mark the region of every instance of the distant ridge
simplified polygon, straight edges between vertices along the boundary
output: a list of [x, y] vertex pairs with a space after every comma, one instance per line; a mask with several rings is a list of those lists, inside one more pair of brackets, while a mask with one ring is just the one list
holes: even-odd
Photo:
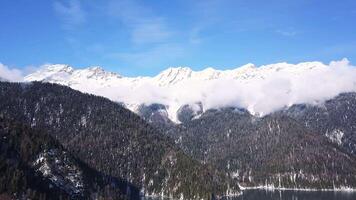
[[[356, 68], [350, 65], [346, 58], [326, 65], [320, 62], [305, 62], [297, 64], [280, 63], [265, 65], [258, 67], [251, 63], [229, 70], [218, 70], [210, 67], [200, 71], [195, 71], [188, 67], [181, 67], [169, 68], [152, 77], [125, 77], [118, 74], [106, 71], [99, 67], [90, 67], [82, 69], [75, 69], [68, 65], [46, 65], [36, 72], [25, 77], [24, 81], [43, 81], [65, 85], [80, 91], [107, 97], [114, 101], [121, 102], [132, 111], [138, 113], [141, 105], [162, 104], [167, 116], [172, 122], [180, 123], [177, 113], [182, 106], [189, 104], [201, 103], [203, 111], [213, 108], [221, 108], [229, 106], [244, 108], [256, 116], [262, 116], [291, 105], [301, 103], [319, 103], [332, 98], [343, 92], [351, 92], [356, 91]], [[312, 85], [314, 92], [309, 92]]]

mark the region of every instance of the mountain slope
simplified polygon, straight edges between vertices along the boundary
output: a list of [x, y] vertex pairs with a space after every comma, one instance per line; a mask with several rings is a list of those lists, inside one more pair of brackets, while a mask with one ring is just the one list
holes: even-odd
[[[100, 198], [125, 199], [126, 187], [118, 186], [119, 181], [104, 175], [88, 167], [70, 154], [56, 141], [46, 133], [40, 130], [34, 130], [27, 126], [0, 117], [0, 133], [1, 137], [0, 142], [0, 168], [2, 172], [0, 175], [0, 194], [5, 193], [12, 195], [16, 198], [43, 199], [91, 199]], [[131, 187], [133, 191], [138, 189]], [[132, 196], [129, 198], [136, 198]]]
[[207, 111], [198, 119], [168, 129], [167, 134], [174, 138], [177, 144], [189, 154], [206, 163], [210, 163], [228, 174], [243, 186], [250, 186], [271, 185], [275, 187], [328, 189], [347, 187], [356, 187], [356, 157], [328, 140], [325, 136], [306, 127], [302, 124], [288, 116], [277, 113], [260, 118], [253, 117], [247, 110], [232, 108]]
[[119, 105], [104, 98], [80, 93], [67, 87], [56, 85], [33, 82], [26, 84], [0, 83], [0, 114], [10, 117], [33, 127], [47, 130], [50, 134], [56, 138], [72, 153], [76, 155], [91, 167], [112, 176], [124, 179], [139, 187], [146, 194], [159, 194], [176, 197], [182, 196], [188, 199], [203, 198], [211, 198], [212, 194], [221, 195], [230, 189], [238, 192], [238, 186], [229, 182], [228, 178], [207, 165], [203, 165], [191, 159], [178, 149], [171, 140], [157, 131], [136, 115]]
[[281, 113], [295, 119], [309, 128], [329, 138], [333, 142], [342, 147], [352, 154], [356, 154], [356, 93], [343, 93], [332, 99], [331, 99], [320, 105], [312, 105], [304, 104], [294, 105], [287, 109], [281, 111]]

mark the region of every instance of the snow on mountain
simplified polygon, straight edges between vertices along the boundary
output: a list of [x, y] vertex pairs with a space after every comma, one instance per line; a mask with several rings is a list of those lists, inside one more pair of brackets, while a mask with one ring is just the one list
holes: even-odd
[[30, 75], [25, 77], [26, 82], [27, 81], [38, 81], [38, 80], [51, 82], [65, 84], [67, 83], [74, 70], [73, 68], [68, 65], [56, 64], [52, 65], [46, 65], [42, 66], [42, 69]]
[[342, 145], [342, 140], [344, 136], [344, 132], [343, 132], [340, 130], [335, 130], [331, 132], [328, 132], [325, 134], [328, 139], [334, 143], [339, 144], [337, 145]]
[[124, 103], [132, 111], [136, 112], [140, 105], [156, 103], [165, 105], [170, 119], [178, 123], [177, 110], [184, 105], [200, 102], [204, 110], [215, 108], [230, 106], [245, 108], [252, 113], [258, 115], [263, 115], [296, 103], [317, 103], [333, 97], [342, 92], [356, 91], [356, 68], [350, 65], [346, 58], [326, 65], [320, 62], [306, 62], [297, 64], [279, 63], [257, 67], [251, 63], [231, 70], [218, 70], [211, 68], [207, 68], [201, 71], [194, 71], [187, 67], [168, 68], [154, 77], [124, 77], [112, 72], [108, 72], [99, 67], [91, 67], [83, 69], [74, 69], [67, 65], [45, 65], [38, 71], [25, 77], [25, 81], [42, 81], [56, 83], [69, 86], [80, 91], [104, 96], [116, 101]]
[[49, 150], [45, 150], [38, 155], [36, 160], [32, 164], [36, 171], [40, 173], [44, 177], [48, 178], [51, 182], [51, 183], [64, 190], [72, 196], [79, 195], [77, 196], [82, 196], [84, 191], [84, 180], [83, 173], [79, 166], [68, 156], [67, 152], [61, 151], [58, 149], [51, 149]]
[[55, 64], [53, 65], [44, 65], [41, 70], [38, 71], [25, 77], [25, 81], [34, 81], [38, 80], [52, 82], [70, 86], [71, 85], [80, 84], [84, 81], [95, 80], [96, 84], [102, 85], [108, 83], [112, 80], [121, 78], [122, 77], [114, 73], [104, 71], [101, 67], [90, 67], [85, 69], [75, 70], [68, 65]]

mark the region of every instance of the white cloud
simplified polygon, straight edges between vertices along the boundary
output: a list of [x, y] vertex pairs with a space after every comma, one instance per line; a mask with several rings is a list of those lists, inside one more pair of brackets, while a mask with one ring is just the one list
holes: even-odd
[[[224, 79], [203, 83], [195, 89], [190, 87], [189, 84], [172, 89], [175, 94], [178, 89], [184, 92], [178, 96], [183, 97], [189, 96], [189, 94], [195, 94], [193, 99], [190, 99], [191, 102], [198, 101], [202, 101], [205, 108], [212, 108], [228, 106], [236, 106], [246, 108], [254, 113], [267, 114], [274, 111], [293, 104], [304, 103], [315, 103], [324, 101], [344, 92], [356, 91], [356, 68], [350, 65], [347, 59], [331, 63], [322, 67], [304, 71], [296, 74], [294, 70], [276, 71], [266, 74], [261, 78], [252, 79], [246, 82], [242, 82], [237, 80]], [[293, 65], [292, 68], [298, 67], [298, 65]]]
[[132, 34], [132, 39], [134, 43], [139, 44], [149, 43], [160, 42], [167, 40], [172, 34], [163, 24], [162, 19], [155, 19], [151, 20], [145, 20], [137, 24], [133, 27]]
[[73, 29], [82, 24], [86, 21], [85, 13], [81, 6], [81, 4], [79, 0], [69, 0], [67, 5], [59, 1], [55, 1], [53, 5], [55, 11], [58, 16], [59, 16], [63, 23], [63, 27], [66, 29]]
[[[300, 103], [317, 103], [331, 98], [343, 92], [356, 91], [356, 68], [350, 65], [347, 59], [331, 63], [322, 67], [304, 71], [296, 74], [293, 70], [287, 70], [275, 71], [265, 74], [263, 78], [255, 78], [245, 82], [229, 79], [220, 79], [204, 83], [198, 83], [202, 84], [196, 88], [191, 88], [189, 84], [172, 89], [171, 92], [176, 93], [178, 91], [183, 92], [176, 98], [189, 96], [189, 94], [195, 94], [193, 98], [189, 102], [201, 101], [206, 109], [228, 106], [236, 106], [245, 108], [254, 113], [267, 114], [287, 106]], [[298, 65], [289, 66], [295, 69]], [[183, 97], [183, 102], [186, 100]]]
[[[154, 67], [166, 65], [175, 62], [177, 58], [181, 58], [185, 51], [186, 51], [188, 40], [184, 34], [177, 34], [178, 31], [168, 26], [165, 18], [156, 14], [152, 8], [137, 0], [119, 0], [121, 1], [111, 0], [108, 6], [108, 12], [111, 17], [116, 20], [128, 30], [130, 41], [132, 45], [130, 49], [115, 51], [108, 53], [106, 57], [117, 60], [131, 67]], [[179, 42], [183, 37], [183, 43]]]
[[23, 81], [23, 72], [21, 70], [17, 69], [12, 69], [7, 66], [0, 63], [0, 78], [5, 80], [15, 82], [19, 81]]
[[108, 6], [110, 15], [115, 17], [119, 19], [121, 23], [130, 29], [132, 42], [136, 44], [140, 44], [155, 43], [164, 42], [168, 39], [173, 35], [173, 31], [169, 30], [165, 22], [165, 19], [161, 17], [155, 15], [153, 11], [149, 8], [140, 4], [135, 0], [122, 0], [118, 1], [112, 0]]
[[200, 44], [203, 40], [201, 36], [200, 35], [203, 28], [199, 27], [196, 27], [192, 29], [189, 33], [189, 42], [192, 44]]

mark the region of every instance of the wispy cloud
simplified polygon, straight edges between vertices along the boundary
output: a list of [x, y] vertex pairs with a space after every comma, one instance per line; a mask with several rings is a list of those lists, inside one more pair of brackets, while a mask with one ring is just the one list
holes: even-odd
[[169, 37], [173, 35], [173, 31], [168, 28], [165, 21], [163, 17], [156, 16], [152, 10], [148, 7], [141, 4], [134, 0], [122, 0], [120, 1], [111, 1], [108, 7], [110, 15], [115, 17], [119, 19], [121, 23], [130, 29], [132, 42], [136, 44], [144, 44], [165, 42]]
[[65, 3], [62, 1], [55, 1], [53, 5], [55, 11], [58, 16], [62, 22], [63, 24], [63, 28], [68, 29], [73, 29], [82, 24], [86, 21], [86, 15], [83, 9], [79, 0], [70, 0]]
[[172, 34], [173, 33], [165, 28], [164, 24], [161, 19], [154, 19], [152, 20], [147, 20], [144, 22], [137, 24], [133, 30], [132, 37], [134, 43], [139, 44], [157, 42], [162, 42], [168, 39]]
[[167, 43], [165, 44], [158, 45], [145, 51], [115, 53], [110, 55], [111, 58], [119, 59], [128, 64], [133, 65], [137, 67], [156, 67], [157, 65], [166, 64], [167, 62], [175, 60], [180, 58], [185, 55], [186, 51], [185, 48], [178, 44]]
[[193, 29], [189, 31], [189, 42], [192, 44], [200, 44], [203, 40], [200, 34], [201, 34], [202, 27], [197, 27], [193, 28]]
[[[119, 1], [111, 0], [108, 6], [108, 12], [111, 17], [116, 20], [129, 31], [132, 48], [109, 53], [107, 57], [118, 60], [124, 64], [133, 67], [152, 67], [150, 68], [161, 67], [164, 65], [168, 65], [175, 62], [180, 58], [184, 57], [188, 51], [188, 47], [191, 43], [189, 33], [182, 33], [179, 29], [170, 27], [168, 19], [156, 13], [155, 10], [142, 2], [137, 0], [121, 0]], [[199, 40], [195, 37], [191, 39]]]
[[295, 36], [299, 33], [297, 31], [293, 30], [276, 30], [275, 32], [278, 34], [283, 35], [281, 36], [291, 37]]

